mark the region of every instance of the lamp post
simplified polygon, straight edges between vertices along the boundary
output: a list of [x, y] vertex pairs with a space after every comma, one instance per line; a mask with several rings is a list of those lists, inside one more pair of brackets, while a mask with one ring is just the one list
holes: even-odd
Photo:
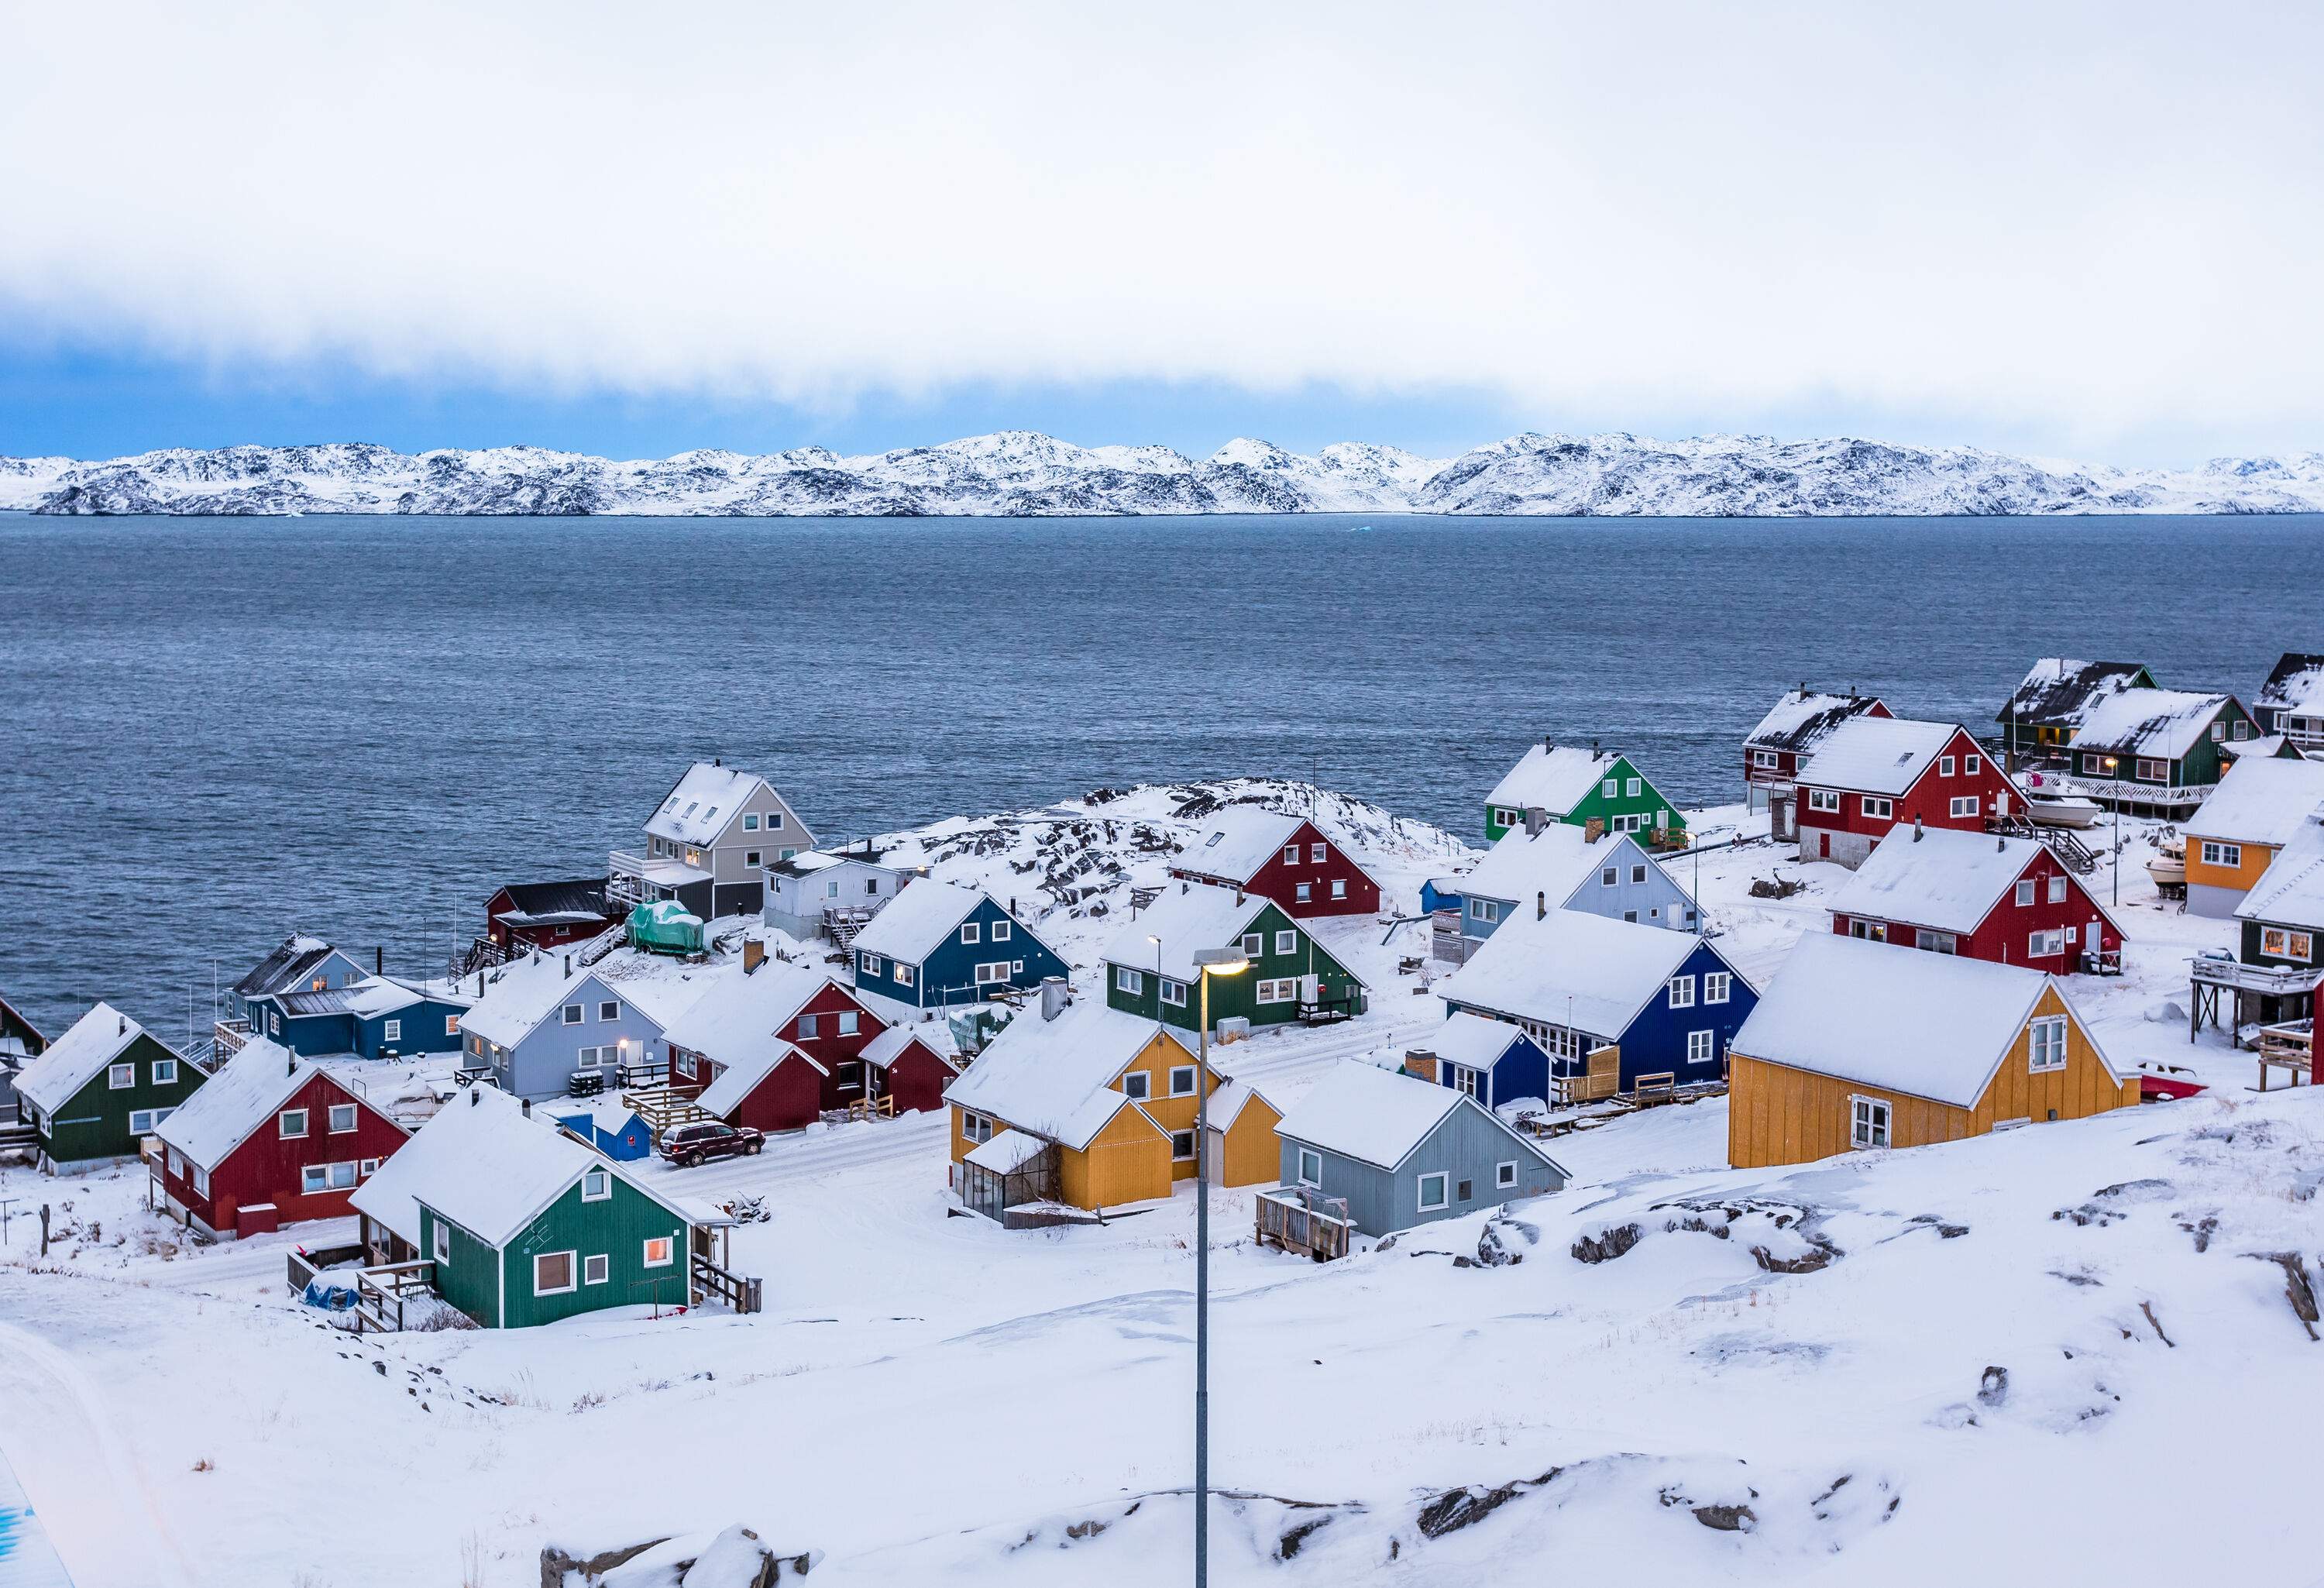
[[1195, 1431], [1194, 1436], [1194, 1588], [1207, 1588], [1208, 1412], [1207, 1375], [1208, 1247], [1210, 1168], [1207, 1149], [1207, 1099], [1211, 1086], [1207, 1053], [1209, 1020], [1209, 982], [1213, 975], [1236, 975], [1249, 970], [1249, 960], [1239, 948], [1198, 950], [1193, 956], [1198, 984], [1198, 1060], [1195, 1147], [1198, 1195], [1197, 1239]]
[[2119, 823], [2122, 797], [2118, 775], [2119, 757], [2108, 755], [2104, 762], [2110, 779], [2117, 784], [2114, 793], [2112, 821], [2112, 853], [2110, 868], [2112, 903], [2119, 907], [2119, 879], [2121, 845]]

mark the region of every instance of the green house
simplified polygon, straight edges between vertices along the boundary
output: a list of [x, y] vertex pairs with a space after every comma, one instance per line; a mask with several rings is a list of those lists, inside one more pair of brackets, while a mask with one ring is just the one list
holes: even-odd
[[2262, 738], [2254, 719], [2232, 694], [2139, 688], [2106, 697], [2089, 708], [2069, 746], [2070, 772], [2085, 781], [2069, 788], [2130, 813], [2171, 817], [2191, 811], [2220, 780], [2236, 748]]
[[1606, 833], [1683, 836], [1686, 823], [1673, 804], [1623, 755], [1545, 741], [1531, 747], [1488, 796], [1485, 831], [1489, 845], [1514, 828], [1525, 826], [1528, 812], [1539, 811], [1547, 821], [1585, 826], [1593, 820], [1601, 821]]
[[2043, 657], [2033, 665], [1996, 716], [2006, 747], [2019, 754], [2055, 754], [2071, 742], [2094, 707], [2112, 697], [2132, 689], [2151, 690], [2160, 688], [2147, 668], [2139, 663]]
[[[480, 1084], [455, 1098], [354, 1192], [351, 1202], [365, 1221], [365, 1242], [431, 1262], [433, 1288], [442, 1298], [485, 1327], [529, 1327], [610, 1307], [694, 1305], [693, 1256], [708, 1251], [707, 1231], [718, 1220], [660, 1195], [515, 1098]], [[383, 1244], [375, 1234], [381, 1225], [396, 1239]]]
[[1229, 888], [1184, 882], [1165, 891], [1106, 947], [1103, 963], [1109, 1007], [1194, 1031], [1200, 1022], [1200, 993], [1193, 956], [1201, 950], [1239, 950], [1250, 963], [1240, 974], [1211, 976], [1209, 1011], [1213, 1030], [1223, 1020], [1240, 1017], [1255, 1028], [1302, 1020], [1345, 1018], [1363, 1011], [1368, 989], [1363, 982], [1316, 941], [1310, 931], [1266, 898]]
[[42, 1164], [48, 1168], [136, 1157], [142, 1140], [208, 1078], [203, 1071], [108, 1003], [100, 1002], [14, 1076], [14, 1091], [35, 1131]]

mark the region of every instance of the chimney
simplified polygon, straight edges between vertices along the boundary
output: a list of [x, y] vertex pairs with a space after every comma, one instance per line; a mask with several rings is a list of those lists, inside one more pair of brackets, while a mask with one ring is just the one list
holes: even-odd
[[470, 1106], [474, 1107], [479, 1105], [481, 1097], [480, 1083], [472, 1083], [469, 1089]]
[[1997, 834], [1997, 853], [2006, 853], [2006, 836]]
[[1245, 901], [1243, 891], [1239, 883], [1236, 889], [1235, 903], [1238, 907], [1241, 906]]
[[572, 960], [571, 956], [568, 952], [564, 957], [563, 967], [565, 976], [568, 978], [572, 975]]
[[374, 946], [374, 976], [383, 976], [383, 946]]
[[522, 1116], [529, 1119], [531, 1114], [531, 1104], [530, 1099], [520, 1099], [521, 1113]]
[[1600, 741], [1594, 738], [1591, 742], [1591, 750], [1593, 760], [1600, 757]]
[[1547, 813], [1544, 808], [1529, 807], [1525, 808], [1523, 815], [1524, 830], [1528, 837], [1536, 836], [1548, 826]]
[[1542, 746], [1545, 753], [1554, 752], [1555, 745], [1554, 735], [1545, 734], [1542, 741]]
[[1917, 843], [1921, 841], [1923, 836], [1923, 830], [1922, 819], [1917, 814], [1914, 818], [1913, 842]]
[[1181, 891], [1183, 895], [1189, 891], [1190, 884], [1186, 880], [1181, 879]]
[[753, 974], [765, 958], [765, 946], [761, 940], [755, 938], [746, 938], [742, 946], [742, 964], [745, 975]]
[[296, 1054], [286, 1049], [286, 1076], [295, 1075], [297, 1061]]
[[1546, 912], [1545, 891], [1537, 891], [1536, 898], [1536, 920], [1545, 919]]
[[1070, 1004], [1070, 990], [1065, 977], [1052, 975], [1044, 978], [1041, 983], [1041, 1014], [1044, 1020], [1054, 1020]]
[[126, 1023], [125, 1015], [117, 1013], [117, 1029], [116, 1034], [125, 1036], [126, 1030]]

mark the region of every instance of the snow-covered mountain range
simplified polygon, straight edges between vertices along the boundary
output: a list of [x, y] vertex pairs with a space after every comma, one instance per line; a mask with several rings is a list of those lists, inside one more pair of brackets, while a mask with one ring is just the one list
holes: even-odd
[[1302, 456], [1259, 440], [1237, 439], [1199, 461], [1161, 446], [1082, 448], [1037, 432], [1011, 431], [857, 457], [812, 447], [764, 456], [703, 449], [657, 460], [621, 461], [525, 447], [408, 455], [365, 444], [162, 450], [106, 461], [0, 457], [0, 509], [50, 513], [284, 514], [296, 513], [1031, 516], [1354, 512], [1545, 515], [1749, 516], [2324, 512], [2324, 453], [2218, 460], [2194, 471], [2132, 470], [2026, 459], [1969, 448], [1906, 447], [1847, 438], [1786, 442], [1763, 437], [1713, 436], [1666, 443], [1621, 433], [1583, 437], [1524, 434], [1442, 461], [1388, 447], [1345, 442]]

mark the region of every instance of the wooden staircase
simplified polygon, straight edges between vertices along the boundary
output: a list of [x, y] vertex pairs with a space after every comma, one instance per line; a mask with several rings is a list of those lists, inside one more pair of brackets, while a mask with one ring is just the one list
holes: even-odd
[[2097, 869], [2103, 856], [2082, 842], [2071, 830], [2035, 823], [2021, 816], [1988, 818], [1987, 830], [2001, 836], [2032, 839], [2047, 846], [2068, 870], [2078, 875], [2088, 875]]

